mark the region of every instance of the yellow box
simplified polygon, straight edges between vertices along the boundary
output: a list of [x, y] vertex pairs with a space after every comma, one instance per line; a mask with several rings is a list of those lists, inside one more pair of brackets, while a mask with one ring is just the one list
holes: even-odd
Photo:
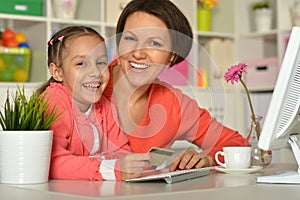
[[26, 48], [0, 48], [0, 81], [5, 82], [27, 82], [29, 77], [30, 68], [31, 54], [30, 49]]

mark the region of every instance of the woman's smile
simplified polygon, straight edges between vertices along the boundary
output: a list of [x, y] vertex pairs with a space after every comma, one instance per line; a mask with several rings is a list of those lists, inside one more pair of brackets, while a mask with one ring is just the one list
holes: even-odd
[[130, 65], [133, 71], [138, 72], [142, 72], [147, 69], [151, 67], [151, 65], [147, 64], [142, 64], [131, 62], [129, 62]]

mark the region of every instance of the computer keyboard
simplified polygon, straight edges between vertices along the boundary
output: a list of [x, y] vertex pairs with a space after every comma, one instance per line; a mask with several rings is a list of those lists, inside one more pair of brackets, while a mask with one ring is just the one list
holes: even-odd
[[148, 181], [163, 180], [167, 183], [169, 184], [181, 181], [187, 180], [204, 176], [208, 175], [211, 170], [215, 168], [216, 167], [207, 167], [203, 168], [195, 169], [184, 170], [180, 170], [172, 172], [163, 173], [159, 174], [146, 176], [138, 178], [128, 179], [124, 181], [128, 182], [143, 182]]

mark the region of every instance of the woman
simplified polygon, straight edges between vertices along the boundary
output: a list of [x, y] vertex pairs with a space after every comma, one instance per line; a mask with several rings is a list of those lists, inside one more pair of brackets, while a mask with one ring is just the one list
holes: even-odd
[[[146, 153], [153, 147], [169, 148], [175, 140], [187, 140], [195, 144], [204, 150], [201, 154], [194, 150], [188, 150], [182, 153], [170, 166], [169, 170], [197, 168], [215, 165], [214, 154], [224, 146], [245, 146], [249, 143], [238, 133], [223, 126], [210, 116], [207, 110], [198, 107], [197, 103], [177, 89], [157, 79], [158, 75], [163, 71], [166, 66], [171, 67], [181, 62], [189, 54], [192, 44], [193, 33], [188, 21], [181, 11], [169, 0], [132, 0], [121, 13], [116, 29], [119, 58], [110, 64], [111, 79], [103, 95], [116, 104], [122, 128], [127, 135], [132, 151], [138, 153]], [[142, 167], [148, 162], [136, 159], [131, 165]]]

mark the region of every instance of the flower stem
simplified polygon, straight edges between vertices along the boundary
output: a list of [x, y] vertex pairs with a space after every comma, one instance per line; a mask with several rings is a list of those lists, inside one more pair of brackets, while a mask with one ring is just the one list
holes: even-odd
[[[258, 126], [257, 123], [255, 116], [253, 107], [249, 91], [245, 84], [242, 80], [241, 78], [240, 81], [244, 88], [246, 92], [250, 108], [252, 117], [252, 121], [254, 124], [256, 131], [256, 137], [258, 141], [260, 137], [260, 131]], [[264, 157], [265, 151], [261, 149], [260, 148], [261, 160], [261, 161], [264, 166]], [[251, 128], [247, 138], [249, 142], [250, 137], [251, 137], [250, 135], [252, 131], [252, 128]]]
[[254, 111], [251, 99], [249, 91], [242, 79], [240, 79], [240, 81], [244, 88], [246, 92], [250, 108], [251, 113], [252, 121], [254, 124], [256, 129], [256, 133], [257, 134], [256, 136], [258, 140], [259, 138], [259, 129], [258, 131], [259, 127], [258, 128], [257, 123], [255, 117]]

